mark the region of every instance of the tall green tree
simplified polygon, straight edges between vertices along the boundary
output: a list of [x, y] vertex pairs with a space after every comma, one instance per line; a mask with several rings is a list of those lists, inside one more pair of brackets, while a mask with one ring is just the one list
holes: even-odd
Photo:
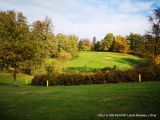
[[47, 55], [49, 56], [47, 57], [52, 57], [57, 56], [58, 52], [57, 54], [58, 50], [58, 43], [55, 36], [54, 37], [53, 30], [53, 24], [51, 19], [47, 17], [45, 19], [40, 21], [41, 20], [38, 20], [34, 22], [33, 23], [30, 29], [31, 29], [30, 34], [30, 39], [33, 39], [37, 41], [40, 47], [40, 48], [44, 49], [42, 50], [46, 56]]
[[138, 45], [138, 53], [143, 56], [147, 58], [152, 58], [154, 53], [152, 52], [154, 52], [153, 47], [154, 49], [154, 45], [153, 36], [148, 34], [144, 34], [146, 35], [143, 35], [141, 40], [140, 41]]
[[5, 12], [1, 11], [0, 14], [0, 61], [3, 66], [10, 66], [14, 68], [14, 74], [13, 72], [14, 80], [14, 84], [16, 80], [16, 75], [17, 69], [23, 61], [30, 60], [30, 59], [32, 56], [33, 55], [29, 54], [30, 50], [31, 50], [29, 46], [25, 41], [27, 41], [27, 36], [29, 32], [29, 28], [27, 24], [26, 19], [21, 12], [17, 13], [14, 11], [9, 11]]
[[101, 41], [97, 41], [94, 48], [95, 51], [102, 51], [102, 45]]
[[56, 38], [58, 42], [58, 49], [59, 53], [65, 51], [71, 53], [72, 57], [77, 57], [78, 55], [78, 37], [77, 37], [74, 35], [67, 35], [59, 33], [59, 34], [56, 35]]
[[78, 37], [74, 35], [69, 35], [68, 37], [70, 45], [69, 52], [71, 53], [72, 57], [77, 57], [79, 55], [78, 44]]
[[102, 42], [102, 50], [105, 51], [109, 51], [113, 43], [114, 37], [115, 36], [111, 33], [108, 33], [105, 37], [101, 42]]
[[95, 51], [96, 38], [95, 35], [92, 40], [92, 45], [91, 50], [94, 51]]
[[140, 34], [130, 33], [131, 34], [127, 36], [127, 38], [130, 42], [130, 47], [132, 52], [135, 53], [139, 53], [139, 45], [141, 41], [142, 38]]

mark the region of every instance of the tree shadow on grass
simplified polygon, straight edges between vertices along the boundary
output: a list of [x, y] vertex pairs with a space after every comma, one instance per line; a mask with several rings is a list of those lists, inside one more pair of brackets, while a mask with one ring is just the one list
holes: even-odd
[[118, 60], [114, 60], [117, 62], [127, 64], [133, 66], [142, 66], [147, 64], [147, 61], [141, 60], [137, 60], [129, 58], [122, 58]]
[[14, 84], [12, 83], [8, 83], [0, 82], [0, 86], [9, 86]]
[[95, 72], [101, 68], [94, 68], [83, 66], [85, 67], [68, 67], [62, 71], [72, 73], [81, 72]]
[[73, 73], [78, 73], [76, 72], [81, 73], [86, 72], [84, 73], [91, 72], [98, 72], [102, 71], [100, 72], [107, 71], [113, 71], [111, 70], [115, 69], [116, 66], [111, 67], [113, 68], [110, 67], [98, 68], [84, 67], [86, 66], [82, 67], [67, 67], [64, 71], [63, 69], [64, 72]]
[[[65, 72], [73, 73], [80, 72], [96, 72], [102, 70], [102, 72], [104, 68], [106, 68], [108, 70], [112, 69], [112, 67], [110, 68], [111, 67], [98, 68], [93, 68], [85, 66], [81, 67], [68, 67], [63, 70]], [[118, 59], [112, 60], [118, 63], [126, 64], [134, 67], [135, 66], [140, 66], [147, 65], [148, 62], [144, 60], [137, 60], [129, 58], [120, 58], [122, 59]], [[107, 62], [106, 65], [107, 67]], [[114, 68], [115, 64], [113, 67]], [[118, 67], [117, 65], [116, 67]]]

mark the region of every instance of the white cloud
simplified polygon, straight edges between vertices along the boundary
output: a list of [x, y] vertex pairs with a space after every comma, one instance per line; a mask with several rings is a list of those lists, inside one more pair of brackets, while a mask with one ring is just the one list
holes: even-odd
[[102, 1], [94, 1], [96, 0], [91, 1], [65, 0], [49, 0], [45, 1], [45, 0], [34, 1], [28, 0], [29, 1], [11, 0], [5, 0], [7, 1], [0, 2], [1, 5], [3, 5], [2, 10], [5, 9], [14, 9], [17, 11], [22, 11], [27, 16], [29, 21], [32, 22], [37, 19], [42, 19], [46, 16], [48, 16], [52, 18], [55, 27], [54, 30], [55, 33], [60, 33], [58, 32], [69, 34], [75, 34], [79, 36], [80, 37], [86, 37], [91, 38], [95, 35], [98, 39], [102, 39], [106, 34], [106, 33], [111, 32], [115, 34], [120, 34], [125, 35], [131, 33], [129, 32], [134, 32], [143, 34], [148, 28], [147, 16], [142, 15], [139, 13], [145, 11], [147, 12], [151, 10], [151, 6], [153, 2], [137, 2], [129, 0], [124, 0]]

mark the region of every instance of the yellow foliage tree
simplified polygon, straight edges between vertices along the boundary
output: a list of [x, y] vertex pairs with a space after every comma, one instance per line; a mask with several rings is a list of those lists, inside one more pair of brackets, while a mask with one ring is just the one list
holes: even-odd
[[114, 51], [116, 51], [122, 53], [128, 53], [130, 49], [130, 44], [129, 40], [125, 39], [123, 36], [119, 35], [118, 34], [115, 38], [115, 39], [113, 43], [113, 47]]

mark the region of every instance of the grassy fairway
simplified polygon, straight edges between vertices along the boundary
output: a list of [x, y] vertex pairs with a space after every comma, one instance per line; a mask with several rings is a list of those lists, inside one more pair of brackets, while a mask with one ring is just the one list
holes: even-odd
[[97, 117], [97, 114], [112, 113], [155, 113], [160, 114], [160, 82], [147, 82], [137, 83], [115, 84], [91, 85], [69, 86], [54, 86], [46, 88], [47, 87], [37, 86], [25, 85], [25, 80], [27, 79], [30, 81], [32, 77], [30, 76], [18, 75], [18, 82], [20, 86], [15, 88], [11, 84], [11, 76], [7, 74], [0, 74], [0, 118], [3, 120], [74, 120], [103, 119]]
[[118, 53], [110, 52], [95, 52], [87, 51], [89, 52], [84, 51], [82, 52], [80, 52], [79, 57], [75, 59], [73, 59], [65, 63], [65, 68], [67, 68], [69, 72], [69, 70], [73, 70], [85, 67], [86, 68], [91, 68], [89, 69], [95, 68], [99, 68], [110, 67], [112, 68], [115, 64], [118, 68], [119, 69], [126, 69], [130, 68], [134, 66], [138, 66], [146, 64], [146, 61], [138, 57], [131, 55]]

